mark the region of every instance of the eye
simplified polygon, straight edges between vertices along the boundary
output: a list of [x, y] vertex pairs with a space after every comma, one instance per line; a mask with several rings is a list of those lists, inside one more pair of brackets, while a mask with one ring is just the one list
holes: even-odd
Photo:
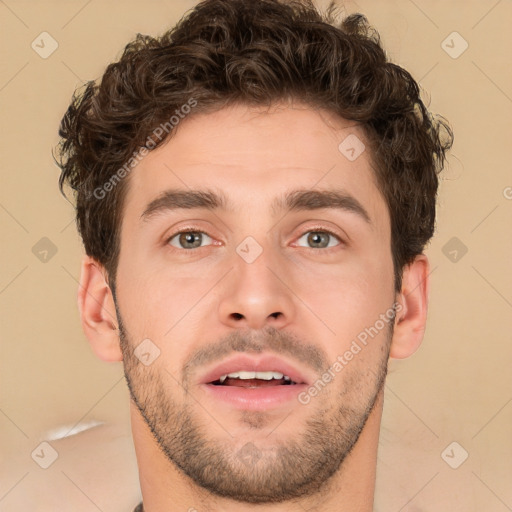
[[[311, 248], [316, 248], [323, 249], [340, 245], [341, 239], [335, 234], [327, 230], [317, 230], [313, 231], [308, 231], [298, 239], [298, 243], [306, 236], [306, 244], [313, 244]], [[333, 241], [338, 243], [332, 243]]]
[[170, 245], [179, 249], [195, 249], [203, 246], [201, 242], [205, 241], [205, 237], [211, 241], [212, 239], [205, 232], [199, 231], [187, 230], [189, 231], [182, 231], [175, 234], [167, 240]]

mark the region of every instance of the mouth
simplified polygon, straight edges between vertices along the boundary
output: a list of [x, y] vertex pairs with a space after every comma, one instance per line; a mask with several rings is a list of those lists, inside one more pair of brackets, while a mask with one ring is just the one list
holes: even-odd
[[306, 375], [306, 372], [300, 370], [287, 361], [279, 357], [268, 354], [256, 358], [247, 354], [240, 354], [227, 359], [203, 375], [200, 380], [200, 384], [207, 384], [219, 386], [257, 387], [286, 386], [304, 384], [309, 384], [311, 377]]
[[273, 408], [297, 398], [298, 394], [306, 389], [309, 382], [313, 382], [313, 377], [302, 371], [290, 363], [276, 356], [267, 355], [257, 358], [245, 354], [241, 354], [225, 361], [206, 373], [200, 380], [201, 387], [211, 399], [218, 400], [235, 408], [247, 410], [261, 410]]

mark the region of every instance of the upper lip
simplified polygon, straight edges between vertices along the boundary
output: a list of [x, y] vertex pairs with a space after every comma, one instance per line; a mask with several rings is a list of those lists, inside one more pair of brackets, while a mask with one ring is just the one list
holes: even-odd
[[272, 371], [281, 373], [289, 377], [295, 384], [308, 384], [310, 379], [306, 374], [278, 356], [268, 354], [258, 357], [250, 356], [246, 354], [241, 354], [229, 358], [224, 361], [205, 373], [201, 378], [200, 383], [205, 384], [217, 381], [221, 376], [239, 371], [254, 371], [259, 372]]

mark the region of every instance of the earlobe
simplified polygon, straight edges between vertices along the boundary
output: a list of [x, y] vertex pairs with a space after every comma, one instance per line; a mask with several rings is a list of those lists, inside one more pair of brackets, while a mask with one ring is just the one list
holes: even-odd
[[118, 333], [115, 306], [111, 291], [105, 278], [106, 273], [102, 265], [89, 256], [85, 256], [82, 261], [80, 283], [77, 297], [81, 320], [83, 330], [95, 354], [101, 359], [108, 362], [121, 361], [122, 355]]
[[406, 358], [413, 354], [419, 347], [423, 339], [426, 324], [429, 294], [429, 264], [427, 256], [422, 254], [416, 257], [413, 262], [403, 268], [402, 289], [397, 298], [398, 304], [392, 341], [390, 351], [390, 357], [398, 359]]

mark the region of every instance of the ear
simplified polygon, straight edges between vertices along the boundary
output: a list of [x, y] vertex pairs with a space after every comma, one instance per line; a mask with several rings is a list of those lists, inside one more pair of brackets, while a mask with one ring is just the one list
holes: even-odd
[[404, 267], [401, 292], [397, 296], [398, 303], [393, 335], [390, 351], [390, 357], [397, 359], [407, 358], [418, 349], [423, 339], [426, 323], [430, 285], [429, 276], [429, 263], [426, 255], [422, 254], [416, 257], [413, 262]]
[[78, 306], [80, 313], [82, 327], [94, 353], [101, 359], [108, 362], [121, 361], [122, 357], [114, 301], [110, 288], [106, 280], [106, 272], [103, 266], [89, 256], [85, 256], [82, 261], [80, 283], [78, 293]]

